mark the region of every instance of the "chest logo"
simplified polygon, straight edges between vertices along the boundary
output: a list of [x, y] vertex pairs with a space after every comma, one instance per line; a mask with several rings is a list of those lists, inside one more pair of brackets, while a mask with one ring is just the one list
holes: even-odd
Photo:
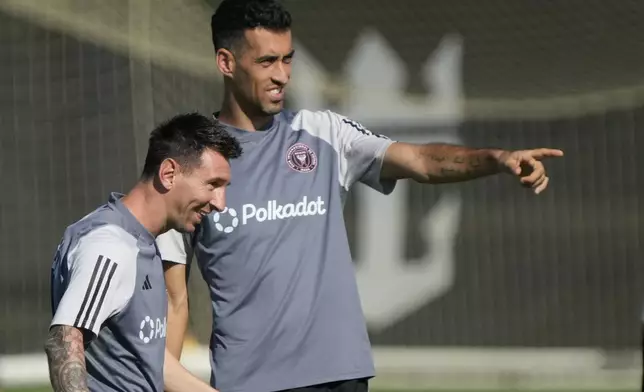
[[317, 156], [313, 150], [305, 144], [301, 143], [296, 143], [287, 150], [286, 161], [291, 169], [298, 172], [305, 173], [313, 171], [317, 166]]
[[155, 319], [147, 315], [140, 323], [139, 338], [146, 344], [155, 339], [161, 339], [166, 337], [167, 322], [167, 318], [163, 316], [163, 319], [157, 318]]
[[[216, 212], [213, 216], [213, 220], [215, 223], [215, 227], [218, 231], [226, 233], [230, 233], [238, 226], [239, 222], [239, 218], [237, 217], [237, 213], [235, 209], [226, 207], [220, 212]], [[226, 214], [230, 219], [225, 219]]]

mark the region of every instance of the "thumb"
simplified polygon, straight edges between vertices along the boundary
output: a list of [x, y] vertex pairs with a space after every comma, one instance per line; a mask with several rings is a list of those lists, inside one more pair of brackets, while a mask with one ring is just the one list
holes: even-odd
[[519, 159], [513, 158], [507, 162], [507, 165], [511, 172], [517, 175], [519, 175], [521, 172], [521, 167]]

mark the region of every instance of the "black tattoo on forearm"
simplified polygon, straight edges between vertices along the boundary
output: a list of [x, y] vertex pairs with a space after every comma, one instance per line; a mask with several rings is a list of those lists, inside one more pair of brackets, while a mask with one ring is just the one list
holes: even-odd
[[442, 167], [441, 170], [440, 174], [444, 176], [452, 176], [457, 175], [461, 173], [460, 171], [452, 168], [450, 168]]
[[55, 392], [88, 392], [87, 379], [87, 374], [84, 355], [83, 334], [79, 329], [67, 326], [55, 326], [51, 328], [47, 341], [45, 344], [45, 350], [48, 359], [50, 378], [52, 386]]
[[450, 145], [439, 145], [433, 144], [427, 146], [421, 153], [420, 159], [427, 160], [428, 173], [427, 174], [430, 182], [446, 182], [457, 181], [475, 178], [491, 174], [498, 172], [498, 164], [491, 154], [490, 150], [478, 150]]

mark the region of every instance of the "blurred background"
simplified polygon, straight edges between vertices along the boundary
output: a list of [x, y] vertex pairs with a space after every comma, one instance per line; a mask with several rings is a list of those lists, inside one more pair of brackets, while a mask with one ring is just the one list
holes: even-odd
[[[536, 197], [507, 175], [447, 186], [423, 186], [404, 182], [387, 198], [358, 185], [352, 192], [345, 213], [367, 323], [369, 327], [379, 376], [372, 385], [377, 390], [497, 389], [524, 390], [638, 390], [641, 371], [640, 334], [644, 293], [639, 203], [644, 185], [641, 133], [644, 122], [644, 1], [548, 0], [286, 0], [293, 17], [296, 54], [288, 104], [289, 108], [330, 109], [351, 117], [372, 130], [402, 141], [463, 143], [471, 146], [508, 148], [549, 147], [564, 149], [566, 158], [547, 162], [551, 181], [548, 191]], [[0, 390], [46, 389], [48, 378], [42, 347], [50, 319], [49, 271], [54, 251], [65, 227], [106, 201], [109, 191], [127, 191], [135, 182], [144, 159], [149, 131], [159, 122], [184, 110], [211, 113], [220, 105], [222, 87], [214, 66], [209, 21], [217, 0], [0, 0], [0, 170], [3, 187], [0, 199]], [[207, 345], [211, 316], [205, 285], [196, 269], [191, 277], [191, 334], [182, 359], [192, 371], [208, 376]]]

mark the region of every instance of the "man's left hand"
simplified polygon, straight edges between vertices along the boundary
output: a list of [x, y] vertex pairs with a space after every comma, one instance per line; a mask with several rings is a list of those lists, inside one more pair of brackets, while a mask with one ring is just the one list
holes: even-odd
[[499, 163], [505, 171], [520, 177], [520, 181], [523, 186], [533, 189], [534, 193], [538, 194], [545, 190], [548, 185], [549, 181], [544, 165], [541, 161], [545, 158], [557, 157], [561, 157], [565, 154], [561, 150], [545, 148], [540, 149], [513, 151], [505, 151], [498, 155], [498, 159]]

